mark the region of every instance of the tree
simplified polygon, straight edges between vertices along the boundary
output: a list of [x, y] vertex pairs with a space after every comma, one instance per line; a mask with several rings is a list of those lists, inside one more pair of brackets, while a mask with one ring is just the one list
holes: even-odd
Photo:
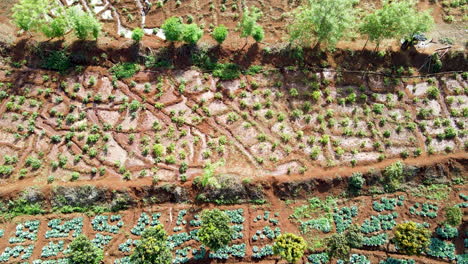
[[17, 26], [26, 31], [39, 31], [47, 37], [52, 38], [62, 37], [68, 32], [73, 29], [78, 38], [83, 40], [92, 36], [97, 38], [101, 30], [101, 23], [90, 13], [84, 12], [80, 6], [64, 7], [58, 5], [56, 1], [44, 0], [22, 0], [12, 8], [13, 13], [12, 17]]
[[307, 246], [307, 245], [303, 238], [294, 234], [290, 233], [282, 234], [276, 238], [273, 247], [273, 251], [275, 255], [278, 255], [289, 263], [294, 263], [301, 259]]
[[348, 188], [350, 192], [354, 194], [358, 194], [361, 190], [365, 182], [365, 179], [363, 178], [361, 173], [353, 173], [351, 177], [349, 179], [349, 184]]
[[25, 31], [36, 30], [42, 25], [45, 19], [45, 14], [49, 13], [51, 9], [50, 1], [46, 0], [20, 0], [12, 9], [13, 12], [12, 17], [15, 24], [20, 28]]
[[67, 257], [68, 261], [72, 264], [96, 264], [100, 263], [103, 259], [103, 251], [98, 248], [84, 235], [80, 235], [71, 242], [69, 247], [70, 251]]
[[259, 42], [263, 40], [264, 38], [264, 31], [262, 27], [258, 25], [257, 24], [254, 28], [253, 33], [252, 31], [252, 36], [256, 42]]
[[427, 32], [434, 22], [429, 10], [421, 12], [416, 9], [416, 3], [411, 0], [387, 1], [384, 2], [382, 7], [374, 12], [364, 17], [363, 21], [359, 28], [360, 33], [367, 36], [369, 41], [377, 43], [376, 47], [377, 49], [382, 40], [386, 39], [401, 38], [412, 38], [413, 34]]
[[144, 35], [144, 33], [143, 29], [140, 28], [139, 27], [135, 28], [132, 32], [132, 36], [131, 36], [133, 40], [137, 43], [139, 43], [142, 39]]
[[351, 33], [355, 23], [356, 11], [353, 5], [354, 1], [344, 0], [309, 0], [307, 3], [299, 7], [293, 12], [294, 20], [289, 27], [290, 42], [294, 45], [305, 46], [311, 46], [314, 42], [317, 47], [323, 44], [330, 48], [334, 48], [337, 42]]
[[184, 26], [183, 24], [182, 36], [182, 40], [187, 43], [192, 45], [197, 43], [199, 39], [203, 36], [203, 30], [196, 24], [185, 24]]
[[453, 206], [454, 207], [449, 207], [445, 208], [445, 222], [450, 225], [453, 226], [459, 226], [462, 222], [463, 217], [463, 213], [461, 209], [457, 207]]
[[350, 254], [351, 248], [358, 248], [362, 247], [364, 238], [357, 225], [353, 224], [354, 225], [350, 225], [346, 231], [342, 233], [336, 233], [327, 239], [328, 254], [330, 258], [348, 259]]
[[200, 228], [198, 232], [198, 237], [201, 243], [206, 246], [210, 248], [212, 251], [216, 251], [221, 248], [227, 245], [231, 241], [231, 237], [233, 233], [233, 229], [229, 225], [230, 221], [230, 217], [224, 212], [218, 209], [214, 209], [212, 210], [203, 210], [201, 217], [202, 223]]
[[167, 241], [168, 237], [162, 225], [158, 225], [147, 229], [142, 233], [142, 238], [138, 244], [135, 248], [130, 258], [131, 264], [145, 264], [149, 263], [164, 264], [172, 264], [172, 254]]
[[257, 41], [262, 41], [264, 33], [263, 28], [256, 22], [263, 16], [262, 12], [256, 7], [254, 6], [249, 9], [249, 7], [247, 7], [243, 10], [243, 14], [240, 23], [241, 37], [246, 38], [250, 36], [254, 37], [255, 40], [260, 39]]
[[100, 33], [102, 25], [92, 14], [84, 11], [78, 6], [73, 6], [68, 9], [68, 17], [78, 39], [83, 40], [93, 37], [97, 39]]
[[384, 182], [385, 184], [384, 188], [386, 192], [395, 192], [400, 186], [400, 185], [404, 178], [403, 172], [404, 164], [400, 161], [398, 161], [393, 164], [385, 168], [384, 173], [383, 171]]
[[183, 28], [184, 30], [183, 24], [180, 18], [178, 17], [174, 17], [174, 16], [167, 19], [166, 19], [161, 28], [162, 28], [166, 39], [172, 42], [178, 41], [182, 38]]
[[227, 37], [228, 33], [228, 29], [223, 25], [220, 25], [213, 30], [212, 35], [213, 39], [214, 39], [221, 45]]
[[415, 223], [410, 221], [411, 222], [401, 223], [396, 226], [394, 230], [394, 238], [393, 240], [398, 250], [403, 253], [409, 255], [413, 255], [420, 254], [429, 244], [429, 239], [431, 234], [429, 230]]

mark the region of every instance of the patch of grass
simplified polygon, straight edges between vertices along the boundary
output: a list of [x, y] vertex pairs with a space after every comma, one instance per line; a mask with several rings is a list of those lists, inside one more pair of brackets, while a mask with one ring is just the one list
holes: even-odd
[[25, 199], [18, 199], [16, 200], [12, 200], [5, 204], [0, 203], [0, 218], [6, 219], [10, 219], [17, 216], [24, 215], [35, 215], [47, 213], [46, 212], [42, 207], [42, 204], [38, 202], [32, 203], [28, 201]]
[[450, 187], [446, 185], [442, 184], [432, 184], [430, 185], [422, 185], [420, 186], [416, 189], [412, 191], [412, 195], [418, 197], [423, 197], [430, 200], [435, 200], [439, 201], [447, 199], [450, 192], [452, 191]]
[[60, 51], [52, 51], [47, 55], [43, 57], [41, 67], [45, 68], [45, 69], [63, 72], [67, 70], [73, 66], [70, 60], [69, 55], [68, 53], [62, 50], [58, 50]]

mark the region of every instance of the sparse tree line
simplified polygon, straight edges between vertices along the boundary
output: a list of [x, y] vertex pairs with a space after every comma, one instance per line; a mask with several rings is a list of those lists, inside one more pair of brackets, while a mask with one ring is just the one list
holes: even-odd
[[[434, 23], [430, 10], [423, 11], [417, 10], [415, 0], [399, 0], [395, 1], [383, 0], [381, 8], [363, 16], [359, 14], [359, 9], [355, 6], [360, 2], [356, 0], [308, 0], [290, 14], [292, 21], [288, 27], [289, 41], [292, 45], [299, 47], [315, 47], [333, 49], [340, 40], [359, 34], [369, 41], [375, 43], [377, 48], [383, 40], [405, 38], [410, 40], [414, 34], [427, 32]], [[97, 38], [101, 30], [101, 24], [92, 13], [83, 11], [79, 6], [65, 7], [49, 0], [21, 0], [14, 7], [12, 16], [16, 25], [25, 31], [40, 32], [49, 38], [60, 38], [73, 30], [78, 39]], [[171, 42], [182, 42], [194, 45], [201, 39], [204, 33], [203, 28], [195, 23], [184, 23], [180, 17], [170, 17], [164, 21], [161, 27], [167, 40]], [[257, 42], [263, 41], [265, 34], [263, 27], [257, 24], [263, 13], [255, 6], [244, 8], [237, 30], [244, 39], [251, 37]], [[212, 30], [211, 36], [218, 44], [222, 44], [226, 39], [230, 30], [223, 25], [219, 25]], [[141, 28], [135, 28], [132, 33], [132, 39], [136, 42], [140, 42], [145, 34]]]

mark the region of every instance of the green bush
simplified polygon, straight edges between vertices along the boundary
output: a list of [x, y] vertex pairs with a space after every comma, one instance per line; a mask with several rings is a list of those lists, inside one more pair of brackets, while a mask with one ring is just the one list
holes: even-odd
[[462, 222], [463, 217], [463, 213], [461, 209], [453, 206], [454, 207], [449, 207], [445, 208], [445, 222], [450, 225], [453, 226], [459, 226]]
[[67, 254], [67, 258], [70, 264], [99, 264], [103, 259], [103, 251], [98, 248], [84, 235], [80, 235], [71, 242], [69, 246], [69, 253]]
[[227, 245], [231, 241], [231, 237], [234, 231], [229, 224], [231, 220], [229, 216], [224, 212], [218, 209], [211, 210], [204, 210], [201, 216], [202, 222], [201, 227], [198, 232], [198, 238], [202, 244], [208, 247], [215, 252], [219, 249]]
[[182, 38], [183, 41], [189, 44], [196, 44], [198, 41], [203, 35], [203, 31], [198, 25], [194, 24], [189, 24], [187, 25], [183, 25]]
[[135, 63], [132, 63], [126, 62], [124, 63], [119, 63], [113, 66], [110, 70], [111, 73], [118, 79], [120, 79], [129, 78], [136, 74], [139, 70], [139, 66]]
[[142, 39], [144, 35], [144, 33], [143, 29], [142, 29], [138, 27], [136, 28], [132, 31], [132, 36], [131, 36], [134, 41], [136, 42], [140, 42]]
[[349, 179], [349, 184], [348, 188], [351, 193], [358, 194], [361, 190], [363, 186], [365, 183], [365, 179], [363, 178], [361, 173], [353, 173], [351, 177]]
[[162, 27], [161, 27], [164, 33], [167, 40], [173, 42], [181, 40], [184, 27], [182, 22], [180, 18], [178, 17], [174, 17], [174, 16], [169, 18], [163, 23]]
[[147, 229], [142, 233], [142, 238], [137, 245], [130, 257], [131, 264], [145, 264], [149, 263], [168, 264], [172, 264], [172, 254], [168, 244], [168, 238], [164, 229], [162, 225], [158, 225]]
[[227, 63], [223, 64], [221, 63], [217, 63], [213, 71], [213, 76], [216, 77], [220, 78], [222, 80], [231, 80], [239, 78], [240, 74], [240, 69], [238, 65], [233, 63]]
[[303, 255], [307, 245], [304, 239], [301, 237], [291, 233], [285, 233], [276, 238], [273, 247], [273, 251], [275, 255], [278, 255], [289, 263], [294, 263], [301, 259]]
[[410, 221], [411, 222], [407, 222], [398, 224], [395, 228], [393, 241], [397, 247], [399, 251], [405, 254], [410, 255], [416, 255], [422, 252], [428, 247], [429, 243], [430, 231], [424, 227], [415, 223]]
[[45, 68], [45, 69], [63, 72], [69, 69], [72, 65], [69, 55], [66, 51], [62, 50], [58, 51], [52, 51], [42, 59], [41, 67]]
[[227, 37], [228, 35], [228, 30], [224, 25], [220, 25], [214, 29], [212, 33], [212, 36], [214, 40], [215, 40], [221, 45]]
[[385, 168], [383, 172], [384, 180], [384, 184], [385, 182], [384, 188], [386, 192], [395, 192], [400, 186], [400, 185], [404, 178], [403, 175], [403, 169], [404, 165], [402, 162], [398, 161], [393, 164]]

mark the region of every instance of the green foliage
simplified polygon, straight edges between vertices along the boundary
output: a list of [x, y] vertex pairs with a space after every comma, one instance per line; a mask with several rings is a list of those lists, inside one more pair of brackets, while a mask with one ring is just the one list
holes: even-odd
[[351, 177], [349, 179], [349, 184], [348, 188], [350, 192], [354, 194], [358, 194], [361, 190], [363, 186], [365, 183], [365, 179], [363, 178], [361, 173], [353, 173]]
[[214, 252], [223, 247], [227, 245], [231, 240], [231, 236], [234, 232], [234, 231], [229, 224], [231, 220], [229, 216], [224, 212], [218, 209], [214, 209], [212, 210], [204, 210], [201, 215], [202, 223], [200, 228], [197, 234], [199, 239], [202, 244], [210, 248]]
[[138, 43], [139, 42], [141, 41], [144, 35], [144, 33], [143, 29], [142, 29], [138, 27], [136, 28], [132, 31], [132, 35], [131, 37], [134, 41]]
[[36, 30], [43, 24], [45, 19], [44, 14], [46, 14], [50, 11], [52, 7], [49, 0], [20, 0], [12, 9], [13, 14], [12, 15], [13, 20], [16, 25], [23, 30], [27, 31], [32, 30]]
[[9, 201], [6, 205], [0, 203], [0, 216], [6, 218], [10, 218], [15, 217], [21, 215], [35, 215], [47, 213], [46, 212], [42, 207], [41, 203], [35, 202], [29, 202], [28, 200], [24, 199], [16, 199], [18, 200], [13, 200]]
[[84, 235], [80, 235], [71, 242], [69, 246], [69, 253], [67, 254], [67, 258], [70, 264], [99, 264], [103, 259], [103, 253], [100, 249], [93, 245], [93, 243]]
[[384, 181], [385, 185], [384, 188], [386, 192], [395, 192], [399, 188], [401, 183], [404, 179], [403, 171], [404, 165], [401, 161], [398, 161], [393, 164], [385, 168], [383, 172]]
[[182, 38], [183, 28], [183, 24], [180, 18], [178, 17], [174, 17], [174, 16], [167, 19], [166, 19], [161, 28], [162, 28], [165, 35], [166, 39], [172, 42], [174, 42], [178, 41]]
[[303, 46], [310, 46], [314, 41], [316, 45], [324, 44], [329, 48], [334, 48], [337, 42], [348, 35], [352, 30], [355, 20], [355, 9], [353, 6], [353, 1], [345, 0], [330, 0], [326, 1], [318, 0], [310, 0], [298, 8], [294, 13], [294, 20], [289, 27], [290, 42], [296, 45]]
[[429, 244], [430, 231], [424, 227], [410, 221], [410, 222], [401, 223], [396, 226], [394, 232], [394, 242], [400, 252], [409, 255], [415, 255], [419, 254], [425, 250]]
[[40, 28], [40, 31], [47, 37], [52, 38], [63, 37], [65, 34], [70, 28], [69, 22], [67, 16], [66, 16], [63, 8], [59, 8], [60, 12], [57, 12], [59, 15], [55, 17], [46, 23], [42, 24]]
[[257, 42], [262, 40], [264, 36], [264, 32], [262, 27], [261, 26], [257, 24], [257, 22], [262, 16], [263, 15], [261, 11], [257, 7], [253, 6], [254, 7], [246, 7], [243, 11], [243, 13], [240, 24], [241, 37], [248, 38], [246, 37], [252, 36]]
[[131, 263], [136, 264], [156, 263], [161, 264], [168, 264], [172, 263], [172, 254], [170, 249], [168, 245], [168, 238], [164, 229], [162, 225], [158, 225], [147, 229], [142, 233], [142, 238], [137, 245], [132, 254], [130, 258]]
[[95, 39], [97, 39], [100, 33], [102, 26], [98, 19], [91, 14], [92, 13], [85, 12], [78, 6], [72, 6], [67, 11], [67, 17], [69, 18], [71, 26], [74, 30], [76, 36], [81, 40], [85, 40], [92, 37]]
[[385, 39], [392, 39], [405, 37], [412, 38], [413, 34], [427, 32], [433, 23], [433, 17], [430, 15], [431, 11], [429, 10], [422, 12], [416, 9], [416, 2], [411, 0], [399, 0], [397, 1], [385, 1], [381, 9], [369, 14], [364, 18], [359, 30], [361, 34], [368, 36], [369, 40], [378, 44]]
[[70, 61], [69, 54], [64, 50], [60, 50], [58, 51], [51, 51], [48, 55], [43, 58], [42, 63], [42, 67], [49, 70], [53, 70], [61, 72], [63, 72], [69, 69], [72, 65]]
[[214, 40], [215, 40], [221, 45], [227, 37], [228, 35], [228, 28], [223, 25], [219, 25], [218, 27], [214, 28], [213, 33], [212, 31], [212, 36]]
[[217, 63], [213, 71], [213, 76], [216, 77], [220, 78], [222, 80], [231, 80], [239, 78], [240, 74], [240, 69], [238, 65], [233, 63], [227, 63], [221, 64], [223, 63]]
[[129, 78], [136, 74], [140, 69], [137, 63], [123, 62], [125, 63], [120, 63], [116, 64], [109, 70], [116, 78], [120, 79]]
[[454, 238], [458, 236], [458, 229], [447, 224], [446, 224], [441, 227], [438, 227], [436, 230], [437, 235], [445, 239], [450, 239]]
[[349, 257], [351, 248], [361, 248], [364, 242], [364, 238], [360, 231], [358, 226], [352, 224], [345, 232], [341, 233], [336, 233], [327, 239], [328, 256], [331, 258], [348, 259]]
[[418, 186], [418, 188], [412, 191], [412, 195], [418, 197], [423, 197], [430, 200], [438, 200], [438, 201], [447, 199], [449, 194], [451, 191], [450, 187], [444, 184], [433, 184], [429, 185], [422, 185]]
[[203, 31], [198, 25], [194, 24], [188, 24], [183, 26], [182, 35], [182, 40], [187, 43], [190, 44], [196, 44], [198, 41], [203, 35]]
[[445, 222], [450, 225], [453, 226], [459, 226], [462, 222], [463, 217], [463, 213], [461, 209], [457, 207], [453, 206], [451, 207], [449, 207], [445, 208]]
[[304, 239], [301, 237], [291, 233], [285, 233], [276, 238], [273, 247], [273, 251], [275, 255], [278, 255], [289, 263], [296, 263], [300, 259], [301, 259], [303, 255], [307, 245]]

